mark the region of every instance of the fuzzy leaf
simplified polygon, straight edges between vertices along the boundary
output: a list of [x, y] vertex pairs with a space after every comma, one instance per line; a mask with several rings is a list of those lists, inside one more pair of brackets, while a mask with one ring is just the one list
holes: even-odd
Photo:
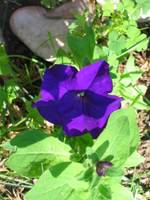
[[136, 149], [139, 142], [139, 134], [136, 122], [135, 113], [133, 109], [121, 109], [121, 110], [114, 112], [110, 117], [108, 121], [108, 123], [105, 129], [99, 138], [98, 138], [93, 147], [93, 152], [95, 152], [98, 158], [98, 160], [107, 160], [112, 162], [114, 166], [121, 166], [127, 160], [128, 156], [132, 154], [135, 150]]
[[10, 143], [12, 145], [17, 147], [17, 151], [10, 156], [6, 163], [6, 164], [10, 169], [15, 170], [17, 174], [26, 176], [31, 177], [36, 177], [42, 174], [47, 168], [63, 161], [63, 162], [71, 160], [70, 159], [70, 147], [67, 145], [61, 142], [57, 139], [53, 137], [47, 135], [43, 132], [39, 130], [29, 130], [31, 131], [26, 131], [12, 139]]
[[79, 180], [80, 175], [83, 171], [84, 169], [83, 165], [82, 165], [78, 163], [62, 163], [58, 165], [57, 165], [51, 169], [46, 171], [40, 178], [38, 182], [33, 188], [32, 190], [28, 192], [25, 196], [25, 200], [36, 200], [34, 199], [43, 200], [50, 200], [48, 199], [57, 200], [59, 199], [64, 200], [77, 200], [75, 199], [82, 200], [89, 200], [88, 185], [87, 183], [81, 180]]
[[124, 165], [124, 167], [129, 167], [127, 168], [131, 167], [135, 167], [142, 163], [144, 161], [144, 157], [140, 155], [136, 150], [127, 160]]

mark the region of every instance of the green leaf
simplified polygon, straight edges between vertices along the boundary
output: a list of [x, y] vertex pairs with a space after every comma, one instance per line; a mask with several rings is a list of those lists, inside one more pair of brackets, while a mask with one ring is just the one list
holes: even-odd
[[[119, 166], [123, 164], [126, 160], [129, 154], [129, 139], [130, 135], [129, 130], [128, 118], [123, 116], [123, 117], [118, 118], [116, 122], [112, 123], [109, 120], [107, 128], [104, 131], [99, 139], [98, 139], [93, 147], [97, 156], [99, 160], [108, 160], [112, 162], [114, 166]], [[126, 130], [126, 135], [125, 133]]]
[[72, 64], [73, 66], [73, 62], [69, 56], [64, 50], [60, 48], [60, 50], [59, 48], [56, 55], [56, 59], [55, 64], [61, 64], [59, 63], [64, 64]]
[[58, 163], [68, 161], [70, 160], [70, 150], [71, 150], [69, 146], [61, 142], [57, 139], [51, 136], [46, 135], [45, 133], [39, 130], [29, 130], [31, 131], [26, 131], [12, 139], [10, 143], [15, 146], [17, 147], [17, 151], [10, 156], [6, 163], [6, 164], [10, 169], [15, 170], [17, 174], [32, 177], [36, 177], [42, 174], [42, 172], [46, 170], [48, 167], [53, 166]]
[[43, 200], [50, 200], [48, 199], [57, 200], [59, 199], [64, 200], [77, 200], [75, 199], [82, 200], [89, 200], [88, 183], [81, 180], [80, 179], [80, 175], [84, 170], [84, 168], [82, 164], [76, 163], [62, 163], [60, 164], [55, 166], [51, 169], [46, 171], [40, 178], [37, 184], [34, 186], [32, 190], [28, 192], [25, 196], [25, 200], [36, 200], [34, 199]]
[[116, 119], [122, 116], [126, 116], [127, 117], [129, 122], [130, 136], [129, 142], [130, 146], [130, 154], [128, 155], [131, 155], [137, 148], [140, 142], [140, 138], [139, 131], [137, 124], [136, 116], [136, 112], [133, 108], [130, 108], [126, 109], [122, 109], [118, 110], [115, 114], [114, 112], [114, 116], [111, 117], [115, 120], [118, 120]]
[[111, 69], [115, 72], [113, 73], [116, 73], [116, 69], [118, 68], [119, 62], [117, 58], [117, 55], [115, 53], [111, 52], [109, 52], [108, 58], [108, 62], [110, 66], [113, 66], [113, 69]]
[[121, 198], [121, 200], [134, 200], [132, 192], [127, 188], [120, 185], [121, 184], [115, 184], [115, 183], [111, 185], [112, 196], [112, 200], [120, 200], [120, 196]]
[[129, 38], [126, 42], [126, 49], [129, 49], [131, 46], [134, 50], [138, 51], [141, 51], [146, 49], [148, 44], [148, 39], [146, 35], [145, 34], [141, 34], [135, 37], [135, 36]]
[[141, 7], [143, 9], [143, 13], [147, 13], [150, 9], [150, 4], [149, 0], [136, 0], [137, 3], [141, 10]]
[[128, 30], [127, 31], [127, 36], [130, 38], [136, 37], [140, 35], [141, 31], [140, 33], [140, 29], [139, 29], [135, 26], [129, 26]]
[[123, 187], [120, 183], [121, 179], [119, 176], [119, 178], [113, 177], [114, 178], [110, 177], [104, 176], [106, 177], [101, 177], [101, 180], [99, 177], [99, 179], [95, 177], [95, 182], [94, 187], [91, 187], [92, 200], [120, 200], [120, 196], [122, 200], [134, 200], [132, 192], [127, 188]]
[[112, 113], [112, 114], [109, 119], [106, 127], [102, 134], [100, 136], [95, 143], [93, 147], [93, 151], [96, 153], [98, 161], [99, 160], [107, 160], [112, 162], [114, 166], [114, 167], [123, 165], [124, 164], [130, 154], [131, 155], [135, 150], [139, 142], [139, 134], [136, 122], [135, 113], [133, 109], [122, 109]]
[[1, 112], [5, 101], [7, 101], [7, 95], [5, 89], [2, 87], [0, 87], [0, 110]]
[[108, 43], [108, 45], [109, 51], [116, 54], [117, 55], [121, 54], [122, 50], [125, 49], [126, 45], [126, 40], [125, 36], [121, 35], [120, 37], [117, 31], [113, 31], [109, 33], [108, 40], [109, 38]]
[[103, 46], [103, 48], [97, 45], [96, 45], [94, 49], [93, 58], [93, 60], [106, 59], [108, 54], [109, 53], [105, 52], [105, 48]]
[[82, 146], [84, 147], [82, 148], [86, 148], [88, 146], [92, 146], [93, 144], [93, 139], [91, 135], [92, 134], [85, 134], [81, 136], [76, 138], [78, 140], [76, 140], [79, 145]]
[[113, 199], [110, 197], [112, 197], [110, 185], [104, 183], [97, 179], [97, 182], [94, 187], [91, 188], [92, 200], [109, 200]]
[[125, 85], [125, 86], [129, 86], [130, 84], [135, 85], [137, 80], [139, 79], [142, 73], [139, 68], [139, 66], [138, 68], [135, 64], [135, 59], [132, 54], [131, 56], [130, 54], [130, 58], [129, 56], [127, 63], [125, 67], [124, 73], [121, 76], [121, 80], [119, 81]]
[[[93, 144], [93, 139], [91, 135], [92, 134], [87, 134], [89, 133], [82, 135], [79, 137], [73, 138], [72, 141], [72, 145], [70, 142], [70, 144], [73, 148], [74, 149], [77, 151], [75, 152], [82, 151], [80, 152], [85, 153], [86, 148], [92, 146]], [[69, 143], [70, 138], [67, 139], [69, 139], [68, 142]]]
[[15, 81], [11, 79], [12, 80], [8, 80], [5, 84], [6, 89], [7, 93], [6, 91], [7, 95], [7, 101], [11, 104], [13, 100], [17, 98], [19, 96], [18, 93], [20, 88], [19, 87]]
[[93, 55], [94, 51], [95, 43], [95, 38], [94, 33], [91, 26], [85, 25], [84, 32], [81, 36], [73, 33], [69, 33], [68, 36], [68, 45], [72, 52], [75, 59], [79, 66], [83, 66], [92, 62]]
[[132, 192], [129, 189], [129, 188], [124, 187], [118, 182], [116, 178], [105, 178], [102, 180], [102, 184], [106, 187], [110, 189], [108, 190], [111, 190], [111, 198], [107, 198], [107, 200], [120, 200], [120, 198], [121, 196], [121, 200], [134, 200]]
[[112, 12], [113, 14], [114, 10], [114, 3], [110, 0], [108, 0], [103, 4], [102, 8], [103, 12], [103, 16], [110, 16]]
[[133, 87], [136, 83], [137, 80], [139, 80], [137, 79], [141, 77], [141, 73], [138, 69], [137, 71], [130, 72], [122, 74], [121, 73], [121, 78], [120, 82], [125, 86], [123, 87], [129, 87], [127, 86], [133, 85]]
[[110, 167], [112, 168], [108, 168], [106, 171], [106, 176], [114, 177], [118, 177], [118, 178], [123, 176], [123, 170], [121, 168], [115, 167]]
[[5, 200], [1, 195], [0, 193], [0, 200]]
[[26, 107], [26, 109], [28, 113], [29, 118], [33, 119], [35, 123], [36, 122], [38, 124], [43, 124], [44, 120], [42, 116], [41, 116], [37, 110], [38, 109], [34, 109], [32, 106], [32, 103], [30, 101], [26, 101], [25, 103]]
[[11, 75], [11, 71], [12, 73], [11, 68], [9, 62], [9, 60], [5, 50], [4, 45], [0, 44], [0, 75]]
[[40, 0], [41, 4], [48, 8], [52, 8], [56, 6], [56, 1], [52, 0], [41, 0], [41, 2]]
[[127, 61], [127, 63], [125, 67], [125, 73], [134, 72], [132, 71], [137, 71], [139, 69], [135, 64], [135, 59], [132, 54], [131, 56], [130, 54], [130, 56]]
[[144, 103], [143, 97], [146, 91], [147, 87], [143, 85], [134, 86], [130, 85], [127, 87], [126, 87], [123, 85], [119, 85], [119, 87], [117, 89], [119, 93], [119, 95], [123, 97], [126, 101], [126, 103], [127, 103], [137, 109], [150, 109], [150, 107], [145, 101]]
[[117, 31], [113, 31], [109, 33], [108, 37], [109, 41], [112, 41], [113, 43], [113, 41], [118, 39], [119, 35]]
[[134, 200], [132, 192], [127, 188], [122, 186], [118, 184], [114, 184], [111, 186], [112, 192], [112, 200], [119, 200], [121, 196], [121, 200]]
[[136, 18], [135, 13], [136, 9], [135, 8], [135, 4], [133, 0], [122, 0], [123, 6], [124, 6], [124, 10], [126, 10], [128, 15], [131, 21], [132, 17], [134, 19], [135, 18], [136, 20], [135, 16]]
[[[92, 134], [87, 133], [83, 135], [82, 135], [79, 137], [72, 137], [66, 136], [65, 139], [62, 140], [71, 147], [72, 151], [72, 153], [71, 160], [75, 162], [81, 162], [81, 160], [83, 160], [85, 156], [86, 149], [87, 147], [91, 147], [93, 144], [93, 139], [91, 135]], [[59, 139], [61, 138], [58, 135]]]
[[101, 184], [100, 185], [99, 189], [100, 197], [99, 199], [104, 200], [108, 200], [109, 199], [110, 200], [112, 196], [111, 191], [111, 190], [110, 186]]
[[144, 157], [140, 155], [136, 150], [135, 152], [133, 152], [129, 158], [127, 160], [124, 165], [124, 167], [128, 167], [127, 168], [131, 167], [135, 167], [142, 163], [143, 161], [144, 163]]

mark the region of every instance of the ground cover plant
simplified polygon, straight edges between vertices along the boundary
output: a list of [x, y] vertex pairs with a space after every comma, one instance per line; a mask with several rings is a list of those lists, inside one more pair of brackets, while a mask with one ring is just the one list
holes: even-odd
[[[19, 188], [18, 198], [28, 200], [44, 200], [53, 199], [71, 200], [75, 199], [84, 200], [121, 200], [138, 200], [138, 195], [141, 191], [134, 181], [130, 184], [124, 184], [125, 172], [128, 168], [136, 168], [144, 161], [144, 157], [139, 154], [137, 150], [140, 143], [140, 136], [137, 121], [137, 111], [141, 110], [150, 111], [150, 98], [145, 95], [147, 87], [138, 83], [143, 73], [137, 65], [136, 55], [147, 50], [149, 38], [145, 31], [148, 28], [139, 28], [137, 23], [140, 17], [141, 7], [145, 13], [149, 5], [148, 1], [140, 1], [124, 0], [115, 4], [111, 1], [107, 1], [103, 4], [91, 2], [88, 9], [81, 15], [75, 16], [75, 21], [68, 27], [67, 41], [68, 49], [57, 49], [54, 63], [49, 64], [35, 56], [29, 57], [21, 55], [8, 55], [4, 44], [0, 43], [0, 128], [1, 144], [0, 148], [3, 168], [0, 177], [7, 189], [11, 187]], [[8, 193], [2, 192], [1, 199], [8, 199]], [[41, 1], [45, 6], [50, 7], [49, 1]], [[50, 43], [54, 40], [49, 36]]]

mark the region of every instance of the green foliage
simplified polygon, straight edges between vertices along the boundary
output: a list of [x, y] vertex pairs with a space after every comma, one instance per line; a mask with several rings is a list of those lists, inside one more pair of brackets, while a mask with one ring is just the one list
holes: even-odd
[[5, 50], [5, 48], [3, 44], [0, 44], [0, 75], [11, 75], [12, 70], [11, 69], [11, 68], [7, 54]]
[[[109, 160], [118, 167], [119, 166], [123, 164], [129, 155], [129, 137], [130, 137], [128, 117], [122, 117], [118, 119], [117, 118], [117, 123], [114, 123], [114, 120], [110, 121], [109, 122], [107, 127], [105, 131], [102, 135], [102, 137], [98, 140], [97, 141], [93, 147], [93, 149], [96, 153], [98, 157], [99, 160]], [[124, 139], [123, 138], [122, 140], [123, 136], [125, 136]], [[121, 131], [124, 130], [125, 132]], [[110, 133], [111, 131], [111, 135]]]
[[119, 200], [120, 198], [124, 200], [134, 200], [132, 193], [126, 188], [119, 184], [118, 179], [114, 178], [104, 177], [93, 187], [92, 194], [92, 198], [90, 199], [95, 200], [101, 199], [104, 200]]
[[15, 81], [11, 79], [12, 80], [8, 80], [5, 84], [5, 86], [7, 93], [7, 100], [9, 103], [9, 104], [13, 103], [11, 102], [18, 97], [18, 93], [20, 88], [19, 87]]
[[136, 0], [136, 2], [140, 10], [142, 7], [143, 13], [147, 13], [150, 9], [150, 4], [149, 0]]
[[26, 105], [26, 109], [28, 113], [28, 117], [32, 120], [35, 125], [43, 125], [44, 120], [42, 116], [41, 116], [37, 110], [32, 107], [32, 103], [30, 101], [26, 101], [25, 103]]
[[98, 160], [106, 160], [111, 161], [114, 165], [115, 167], [119, 167], [123, 165], [126, 161], [129, 156], [135, 151], [139, 142], [139, 136], [138, 129], [136, 123], [135, 114], [133, 110], [131, 109], [123, 109], [113, 113], [109, 119], [107, 126], [103, 133], [97, 140], [92, 148], [93, 148], [93, 152], [95, 152], [97, 156]]
[[0, 98], [1, 96], [0, 101], [0, 109], [1, 113], [4, 105], [5, 100], [6, 102], [7, 96], [5, 89], [2, 87], [0, 87]]
[[64, 50], [60, 48], [57, 52], [56, 58], [57, 56], [57, 58], [55, 62], [57, 64], [61, 64], [59, 63], [66, 64], [72, 64], [73, 65], [74, 64], [69, 54], [67, 54]]
[[[144, 50], [147, 48], [148, 40], [145, 34], [144, 35], [138, 27], [137, 28], [137, 23], [136, 21], [139, 17], [139, 11], [140, 13], [139, 5], [137, 5], [134, 1], [130, 0], [125, 0], [121, 1], [116, 5], [112, 4], [112, 1], [107, 0], [102, 7], [103, 8], [97, 7], [97, 13], [102, 13], [100, 17], [106, 16], [106, 18], [104, 22], [100, 23], [100, 21], [95, 19], [94, 24], [95, 31], [98, 38], [97, 39], [102, 41], [106, 41], [104, 46], [107, 48], [107, 59], [109, 64], [114, 67], [115, 71], [116, 70], [119, 63], [122, 59], [125, 54], [128, 54], [133, 50], [139, 51]], [[102, 46], [101, 42], [100, 44], [99, 42], [100, 47]], [[96, 17], [97, 19], [97, 14]]]
[[19, 86], [11, 79], [12, 80], [7, 80], [9, 81], [5, 82], [5, 85], [1, 87], [0, 88], [0, 93], [1, 97], [0, 102], [0, 110], [2, 107], [4, 102], [10, 104], [14, 101], [13, 100], [17, 98], [18, 96]]
[[120, 76], [120, 82], [126, 86], [126, 87], [130, 85], [134, 85], [132, 86], [136, 85], [137, 80], [139, 79], [142, 74], [141, 69], [140, 71], [139, 67], [136, 66], [134, 62], [135, 62], [135, 60], [133, 56], [131, 54], [130, 57], [129, 57], [125, 66], [125, 70], [124, 71]]
[[[49, 199], [50, 196], [54, 200], [58, 198], [71, 200], [76, 199], [99, 200], [97, 199], [110, 200], [118, 200], [122, 195], [125, 200], [133, 200], [132, 194], [128, 189], [123, 187], [120, 183], [123, 172], [122, 170], [124, 167], [135, 166], [144, 160], [137, 154], [136, 150], [139, 143], [139, 136], [135, 118], [135, 113], [133, 109], [123, 109], [113, 113], [109, 119], [107, 127], [99, 138], [92, 145], [87, 134], [85, 137], [78, 137], [74, 144], [78, 148], [78, 143], [80, 148], [82, 148], [85, 156], [78, 162], [72, 162], [72, 157], [75, 152], [69, 153], [73, 148], [68, 145], [61, 142], [56, 138], [47, 135], [41, 131], [38, 130], [26, 131], [12, 139], [9, 143], [13, 146], [16, 146], [16, 151], [11, 155], [6, 163], [7, 166], [13, 170], [15, 170], [17, 174], [24, 175], [30, 177], [35, 177], [40, 176], [40, 178], [36, 185], [25, 195], [25, 200], [40, 199]], [[96, 163], [98, 160], [109, 161], [113, 162], [113, 166], [106, 171], [106, 175], [100, 178], [96, 173]], [[86, 148], [86, 153], [84, 150]]]
[[115, 54], [120, 55], [123, 49], [125, 49], [126, 45], [126, 40], [125, 36], [119, 36], [119, 35], [117, 31], [113, 31], [109, 33], [108, 38], [108, 45], [109, 51], [115, 53]]
[[48, 8], [55, 8], [56, 6], [57, 5], [58, 5], [64, 1], [65, 0], [41, 0], [41, 4]]
[[137, 166], [143, 162], [144, 162], [144, 157], [143, 157], [136, 151], [132, 153], [130, 157], [129, 156], [126, 162], [125, 161], [124, 167], [128, 167], [128, 168], [132, 167]]
[[11, 145], [16, 146], [17, 148], [16, 152], [12, 154], [9, 158], [6, 163], [7, 166], [13, 170], [18, 174], [31, 177], [37, 177], [43, 173], [47, 168], [63, 161], [69, 161], [70, 155], [70, 150], [71, 150], [69, 146], [65, 144], [60, 142], [58, 139], [51, 137], [47, 135], [43, 132], [38, 130], [34, 130], [30, 131], [26, 131], [19, 135], [15, 138], [10, 141]]
[[143, 97], [146, 91], [146, 86], [142, 85], [137, 85], [137, 82], [140, 77], [141, 77], [142, 73], [142, 72], [135, 64], [135, 60], [133, 56], [131, 55], [130, 55], [125, 66], [125, 68], [123, 72], [117, 75], [119, 76], [114, 81], [115, 86], [114, 91], [124, 98], [129, 105], [133, 106], [138, 109], [149, 109], [150, 107], [150, 106], [149, 102], [145, 101], [145, 100]]
[[92, 62], [93, 55], [95, 44], [95, 38], [93, 30], [91, 26], [90, 26], [84, 21], [85, 19], [83, 18], [81, 23], [81, 18], [80, 20], [81, 24], [76, 26], [75, 27], [74, 29], [69, 32], [68, 37], [68, 45], [72, 52], [76, 63], [81, 67]]
[[84, 168], [81, 164], [77, 163], [61, 163], [61, 164], [54, 166], [52, 169], [48, 170], [41, 176], [39, 181], [33, 188], [30, 192], [26, 194], [25, 199], [26, 200], [32, 200], [36, 199], [43, 200], [47, 200], [50, 198], [54, 200], [58, 200], [59, 198], [63, 200], [70, 199], [68, 200], [73, 200], [77, 199], [82, 200], [89, 200], [88, 184], [80, 179], [80, 174], [83, 172]]
[[[124, 85], [120, 84], [118, 88], [117, 89], [122, 97], [126, 100], [126, 103], [130, 105], [135, 107], [137, 109], [145, 109], [149, 110], [150, 108], [150, 103], [145, 101], [143, 101], [143, 97], [146, 91], [146, 86], [142, 85], [132, 87], [134, 86], [130, 85], [129, 85], [126, 89]], [[132, 97], [131, 95], [132, 93]]]
[[66, 139], [66, 143], [70, 145], [72, 149], [74, 154], [72, 156], [72, 160], [78, 162], [80, 162], [84, 160], [85, 159], [85, 155], [86, 149], [87, 147], [91, 147], [93, 144], [94, 143], [93, 140], [92, 136], [89, 134], [85, 134], [79, 137], [72, 138], [68, 137]]
[[115, 184], [115, 181], [113, 185], [112, 183], [111, 189], [112, 187], [112, 200], [120, 199], [120, 196], [122, 200], [134, 200], [133, 196], [130, 190], [125, 187], [124, 187], [119, 184]]
[[103, 14], [105, 17], [109, 17], [111, 14], [112, 13], [114, 12], [114, 4], [111, 0], [107, 0], [102, 7]]
[[0, 136], [7, 134], [9, 131], [9, 130], [6, 126], [7, 121], [6, 114], [8, 112], [11, 114], [9, 115], [11, 123], [15, 123], [14, 122], [15, 113], [12, 113], [11, 109], [13, 102], [19, 95], [19, 87], [13, 79], [10, 79], [6, 81], [5, 82], [4, 86], [0, 86], [0, 109], [1, 113], [0, 120]]

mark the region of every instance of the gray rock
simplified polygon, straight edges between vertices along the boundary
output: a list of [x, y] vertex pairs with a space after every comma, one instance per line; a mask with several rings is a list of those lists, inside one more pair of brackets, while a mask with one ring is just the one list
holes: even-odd
[[70, 2], [52, 11], [48, 11], [42, 7], [38, 6], [29, 6], [17, 9], [12, 15], [10, 19], [10, 25], [11, 29], [16, 36], [36, 54], [48, 61], [52, 61], [55, 57], [56, 50], [61, 47], [63, 48], [67, 48], [66, 45], [66, 36], [68, 29], [68, 25], [72, 22], [73, 14], [77, 12], [81, 12], [86, 6], [83, 1], [77, 0], [75, 2], [75, 3]]

